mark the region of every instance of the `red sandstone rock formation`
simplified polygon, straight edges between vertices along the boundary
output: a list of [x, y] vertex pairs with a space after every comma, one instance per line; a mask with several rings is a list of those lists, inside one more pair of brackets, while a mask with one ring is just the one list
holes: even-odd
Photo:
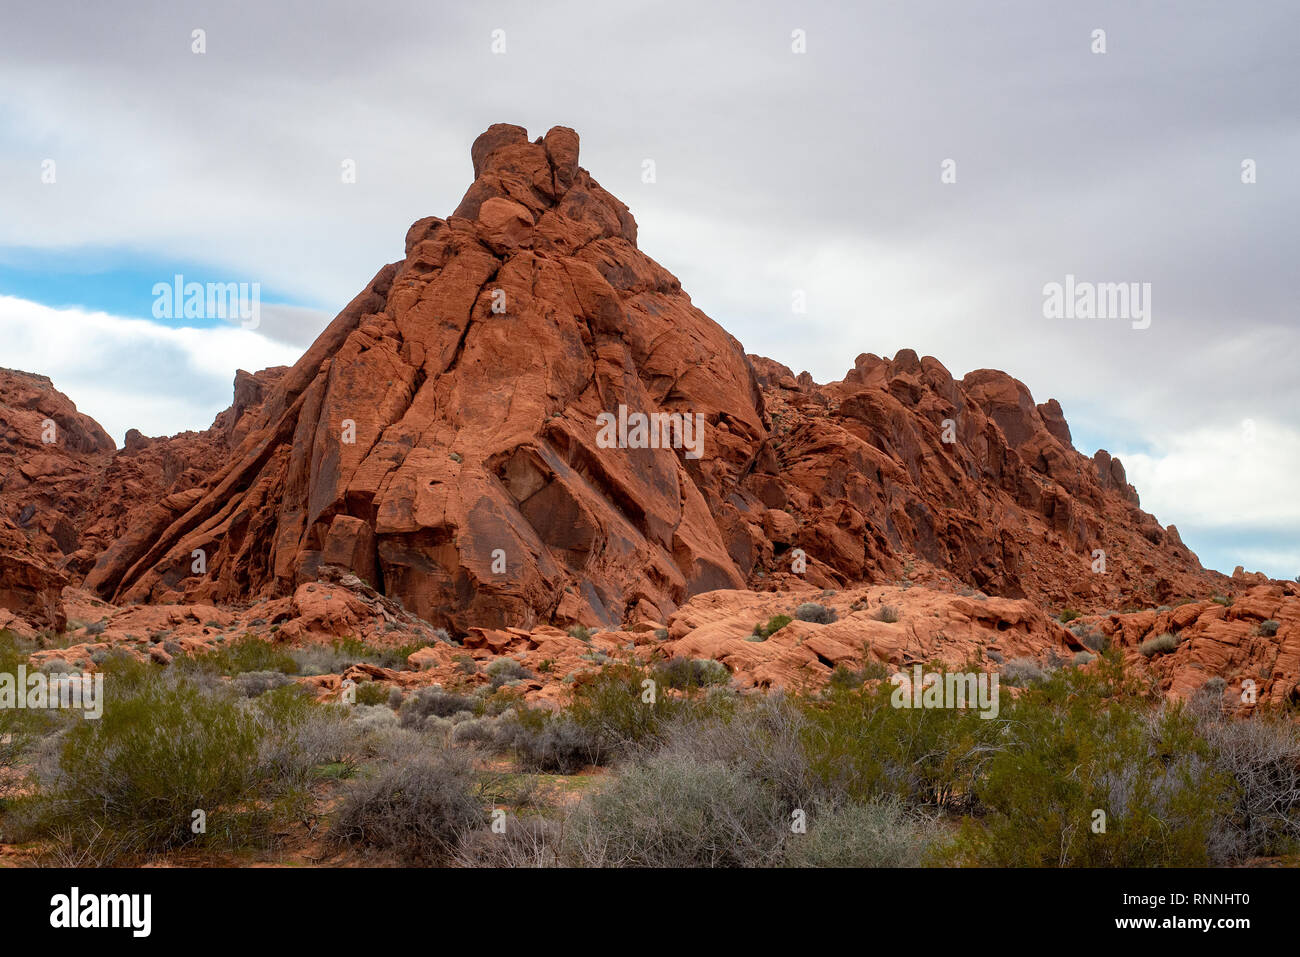
[[[744, 516], [759, 506], [738, 484], [765, 446], [762, 398], [740, 345], [692, 304], [673, 277], [636, 248], [636, 221], [577, 164], [578, 137], [562, 127], [531, 143], [521, 128], [499, 125], [482, 134], [472, 149], [476, 180], [451, 218], [423, 218], [409, 230], [405, 261], [385, 267], [269, 393], [253, 428], [196, 502], [173, 502], [166, 529], [120, 548], [94, 571], [90, 585], [126, 600], [150, 600], [177, 594], [218, 601], [289, 593], [327, 563], [346, 567], [438, 624], [529, 626], [552, 618], [613, 626], [628, 615], [662, 618], [697, 591], [744, 585], [752, 546]], [[602, 448], [598, 416], [624, 406], [629, 413], [685, 413], [704, 417], [703, 458], [690, 458], [679, 448]], [[208, 556], [205, 576], [190, 572], [196, 549]]]
[[1068, 426], [1055, 399], [1037, 406], [1025, 385], [1001, 372], [980, 369], [957, 382], [938, 360], [903, 349], [891, 360], [862, 354], [842, 381], [819, 386], [766, 358], [752, 357], [773, 423], [772, 439], [744, 483], [770, 510], [762, 515], [764, 534], [771, 542], [761, 558], [764, 569], [789, 568], [787, 551], [800, 546], [807, 553], [812, 581], [827, 586], [900, 577], [907, 562], [920, 559], [990, 593], [1087, 610], [1159, 603], [1233, 588], [1226, 576], [1203, 569], [1172, 527], [1165, 529], [1141, 507], [1119, 461], [1102, 450], [1090, 459], [1073, 449]]
[[[956, 383], [938, 361], [906, 350], [890, 361], [864, 354], [842, 382], [822, 387], [770, 360], [746, 356], [732, 337], [692, 305], [676, 280], [636, 247], [636, 224], [628, 210], [579, 167], [577, 134], [559, 127], [531, 144], [521, 128], [498, 124], [479, 137], [472, 150], [475, 180], [452, 217], [420, 219], [408, 232], [406, 260], [385, 267], [291, 370], [261, 388], [263, 402], [227, 430], [233, 449], [200, 489], [190, 482], [158, 501], [100, 556], [86, 586], [119, 600], [216, 600], [289, 594], [326, 564], [347, 568], [425, 618], [460, 628], [574, 621], [611, 627], [627, 619], [664, 619], [693, 594], [757, 582], [804, 551], [813, 583], [832, 584], [897, 577], [913, 558], [948, 570], [960, 580], [998, 594], [1093, 608], [1201, 593], [1216, 583], [1177, 538], [1140, 510], [1120, 464], [1102, 452], [1092, 461], [1076, 452], [1058, 403], [1036, 405], [1022, 383], [983, 369]], [[603, 448], [599, 415], [629, 411], [703, 416], [703, 454], [697, 459], [676, 448]], [[1097, 549], [1106, 551], [1107, 573], [1092, 572]]]
[[[1065, 605], [1093, 614], [1086, 623], [1113, 637], [1172, 694], [1186, 694], [1216, 672], [1230, 682], [1257, 675], [1264, 701], [1291, 701], [1297, 689], [1295, 589], [1240, 572], [1231, 578], [1204, 570], [1176, 533], [1143, 511], [1118, 459], [1078, 453], [1058, 402], [1036, 403], [1022, 382], [984, 369], [957, 380], [936, 360], [904, 349], [890, 360], [864, 353], [840, 382], [821, 385], [769, 358], [746, 356], [734, 338], [692, 305], [676, 279], [638, 249], [633, 216], [578, 166], [578, 135], [562, 127], [531, 143], [521, 128], [498, 124], [474, 141], [472, 187], [450, 218], [423, 218], [409, 229], [404, 260], [384, 267], [293, 368], [236, 375], [234, 404], [206, 431], [157, 440], [130, 433], [123, 451], [41, 377], [0, 373], [0, 605], [30, 624], [63, 627], [59, 590], [78, 581], [117, 608], [69, 587], [64, 598], [79, 616], [102, 614], [107, 632], [59, 654], [64, 657], [121, 640], [156, 658], [172, 654], [139, 634], [154, 625], [201, 648], [218, 626], [300, 644], [353, 634], [393, 645], [430, 640], [430, 623], [450, 626], [477, 658], [507, 654], [564, 664], [526, 690], [553, 699], [591, 648], [552, 625], [579, 622], [600, 627], [598, 651], [717, 657], [743, 686], [786, 687], [825, 680], [834, 665], [1066, 655], [1082, 650], [1077, 635], [1051, 619]], [[607, 447], [602, 415], [701, 415], [701, 449]], [[825, 626], [796, 621], [764, 642], [749, 641], [754, 623], [812, 598], [836, 607], [841, 620]], [[458, 647], [437, 642], [419, 653], [420, 678], [370, 675], [357, 680], [429, 681], [453, 675]], [[1181, 629], [1193, 640], [1149, 662], [1136, 644], [1159, 628]], [[1235, 618], [1203, 600], [1213, 593], [1246, 596]], [[1176, 609], [1122, 615], [1131, 606], [1173, 605], [1178, 599], [1202, 599]], [[1255, 634], [1255, 611], [1282, 622], [1273, 635]], [[871, 610], [886, 602], [900, 611], [899, 622], [880, 621]], [[57, 422], [60, 443], [41, 442], [45, 420]]]
[[[188, 500], [227, 457], [231, 444], [247, 432], [246, 411], [259, 405], [263, 393], [286, 370], [273, 368], [253, 375], [240, 370], [235, 380], [235, 403], [205, 432], [150, 439], [131, 429], [121, 450], [95, 421], [83, 413], [45, 377], [12, 370], [0, 370], [0, 521], [7, 521], [18, 538], [5, 536], [4, 558], [11, 562], [37, 562], [62, 583], [80, 580], [101, 556], [121, 550], [123, 541], [150, 540], [167, 528], [158, 516]], [[1, 603], [13, 613], [20, 604], [29, 610], [51, 604], [45, 594]], [[62, 620], [57, 611], [31, 620], [43, 626]], [[17, 578], [0, 576], [0, 590], [13, 585]], [[55, 606], [59, 588], [53, 588]]]

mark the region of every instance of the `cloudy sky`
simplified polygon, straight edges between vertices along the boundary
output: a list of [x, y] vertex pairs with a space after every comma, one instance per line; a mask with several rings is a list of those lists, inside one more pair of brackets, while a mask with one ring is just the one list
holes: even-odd
[[[747, 346], [825, 381], [840, 378], [859, 352], [933, 354], [957, 375], [991, 366], [1023, 379], [1038, 399], [1059, 398], [1082, 451], [1105, 447], [1122, 458], [1147, 510], [1177, 527], [1205, 564], [1230, 572], [1237, 563], [1288, 579], [1300, 573], [1300, 333], [1296, 289], [1300, 274], [1300, 10], [1294, 3], [1098, 2], [674, 3], [225, 2], [4, 2], [0, 47], [0, 365], [44, 373], [119, 440], [128, 427], [153, 435], [206, 426], [229, 401], [234, 370], [291, 362], [382, 264], [401, 258], [406, 227], [421, 216], [450, 214], [470, 182], [469, 143], [493, 121], [523, 124], [535, 136], [558, 124], [580, 131], [583, 165], [637, 215], [641, 247], [677, 275], [696, 303]], [[261, 283], [261, 326], [153, 317], [153, 286], [180, 274], [190, 281]], [[1069, 276], [1095, 283], [1150, 283], [1150, 320], [1045, 317], [1043, 286]]]

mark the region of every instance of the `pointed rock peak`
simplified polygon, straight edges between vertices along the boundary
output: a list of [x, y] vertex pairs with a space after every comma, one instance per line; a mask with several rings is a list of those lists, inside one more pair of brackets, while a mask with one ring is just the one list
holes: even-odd
[[498, 123], [491, 126], [476, 138], [471, 148], [471, 155], [474, 176], [477, 180], [485, 171], [488, 158], [497, 150], [506, 146], [528, 143], [526, 128], [510, 124]]
[[[574, 130], [559, 125], [530, 143], [525, 128], [508, 124], [494, 124], [476, 139], [470, 151], [476, 178], [453, 215], [485, 225], [487, 233], [483, 241], [498, 254], [519, 246], [565, 255], [596, 240], [620, 238], [636, 246], [637, 225], [627, 206], [603, 189], [579, 164], [579, 136]], [[538, 233], [535, 243], [531, 235], [534, 225]]]

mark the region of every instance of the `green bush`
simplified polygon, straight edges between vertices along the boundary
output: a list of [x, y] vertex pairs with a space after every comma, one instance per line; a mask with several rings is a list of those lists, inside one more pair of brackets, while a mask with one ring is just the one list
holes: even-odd
[[685, 706], [681, 700], [655, 691], [652, 702], [646, 702], [648, 689], [644, 682], [653, 680], [647, 670], [628, 664], [616, 664], [604, 668], [589, 681], [576, 687], [570, 713], [574, 721], [596, 737], [603, 750], [614, 753], [625, 751], [628, 746], [656, 738], [663, 720], [682, 711]]
[[[0, 799], [21, 786], [21, 779], [13, 772], [42, 734], [49, 730], [57, 718], [49, 713], [15, 708], [0, 709]], [[28, 651], [18, 637], [8, 630], [0, 630], [0, 672], [16, 676], [18, 667], [28, 663]]]
[[408, 656], [421, 648], [429, 646], [427, 642], [418, 642], [391, 648], [373, 646], [352, 636], [327, 644], [310, 644], [287, 652], [295, 663], [294, 672], [302, 675], [340, 674], [359, 662], [395, 670], [406, 670]]
[[882, 605], [878, 610], [874, 616], [876, 620], [886, 623], [895, 623], [899, 621], [900, 617], [900, 613], [895, 607], [888, 605]]
[[366, 681], [357, 683], [355, 694], [355, 703], [359, 705], [374, 705], [387, 704], [389, 697], [389, 689], [385, 684], [374, 681]]
[[[30, 837], [55, 837], [64, 845], [105, 847], [106, 863], [169, 850], [202, 840], [226, 839], [232, 845], [242, 844], [266, 818], [256, 802], [271, 795], [275, 782], [262, 773], [258, 750], [266, 731], [255, 712], [232, 691], [206, 687], [181, 675], [149, 678], [133, 674], [134, 682], [105, 681], [106, 703], [100, 720], [80, 720], [69, 727], [48, 763], [35, 774], [35, 793], [24, 799], [17, 815], [18, 827]], [[191, 827], [193, 810], [206, 812], [208, 835], [195, 835]]]
[[759, 640], [765, 640], [787, 625], [793, 620], [790, 616], [779, 614], [770, 618], [766, 624], [760, 623], [755, 624], [752, 635]]
[[250, 672], [278, 671], [288, 674], [297, 673], [297, 663], [289, 653], [280, 647], [250, 633], [213, 650], [189, 656], [177, 655], [174, 664], [182, 670], [203, 672], [216, 675], [233, 676]]
[[1269, 619], [1260, 623], [1258, 627], [1258, 634], [1267, 637], [1272, 637], [1276, 635], [1280, 627], [1280, 622], [1273, 619]]
[[812, 769], [827, 790], [846, 800], [864, 802], [893, 796], [910, 806], [958, 809], [968, 806], [974, 784], [990, 748], [997, 747], [1005, 721], [982, 719], [974, 709], [916, 709], [892, 707], [893, 685], [883, 681], [875, 688], [846, 689], [830, 686], [824, 699], [806, 698], [800, 702], [808, 722], [804, 736]]
[[654, 669], [654, 678], [662, 686], [679, 690], [689, 690], [708, 686], [729, 683], [731, 675], [725, 665], [712, 659], [699, 659], [675, 658], [659, 664]]
[[1081, 613], [1075, 609], [1065, 608], [1059, 617], [1059, 621], [1062, 623], [1068, 623], [1082, 616]]
[[994, 866], [1080, 866], [1111, 867], [1200, 866], [1209, 862], [1209, 843], [1217, 821], [1229, 808], [1228, 780], [1210, 766], [1211, 751], [1197, 734], [1192, 716], [1175, 706], [1154, 712], [1125, 674], [1121, 658], [1112, 655], [1090, 669], [1064, 669], [1002, 708], [1008, 730], [988, 753], [980, 773], [972, 781], [972, 797], [980, 816], [966, 819], [952, 853], [956, 862]]

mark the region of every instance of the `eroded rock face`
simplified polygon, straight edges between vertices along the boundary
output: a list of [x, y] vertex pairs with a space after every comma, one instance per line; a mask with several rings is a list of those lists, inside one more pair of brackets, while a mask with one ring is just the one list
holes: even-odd
[[51, 566], [30, 545], [20, 529], [6, 518], [0, 517], [0, 628], [11, 628], [23, 632], [45, 627], [61, 630], [66, 623], [66, 614], [63, 607], [62, 590], [68, 581], [67, 577]]
[[90, 491], [115, 450], [114, 442], [94, 420], [78, 411], [75, 405], [44, 376], [0, 368], [0, 514], [18, 527], [28, 547], [48, 564], [56, 566], [81, 547]]
[[765, 572], [790, 571], [795, 547], [807, 553], [807, 580], [823, 588], [901, 578], [911, 562], [925, 563], [990, 594], [1085, 610], [1165, 603], [1177, 597], [1200, 597], [1235, 587], [1224, 575], [1204, 570], [1173, 528], [1164, 529], [1142, 509], [1119, 461], [1102, 450], [1092, 460], [1073, 449], [1069, 428], [1055, 399], [1037, 406], [1025, 385], [1002, 372], [979, 370], [958, 381], [936, 360], [904, 349], [891, 359], [862, 354], [841, 381], [821, 386], [767, 358], [751, 356], [773, 424], [772, 435], [743, 484], [783, 518], [761, 520], [764, 553], [758, 563]]
[[[555, 619], [613, 626], [633, 609], [665, 616], [695, 592], [742, 585], [753, 563], [744, 516], [762, 504], [739, 484], [767, 439], [761, 394], [744, 353], [733, 337], [693, 306], [675, 278], [638, 250], [632, 214], [578, 166], [578, 136], [560, 127], [532, 143], [519, 127], [497, 125], [479, 137], [471, 151], [476, 179], [452, 217], [421, 219], [408, 231], [406, 260], [386, 267], [334, 321], [297, 365], [269, 388], [255, 422], [195, 503], [172, 503], [150, 517], [148, 533], [117, 542], [87, 583], [122, 600], [159, 600], [179, 595], [217, 601], [290, 593], [326, 563], [344, 565], [428, 620], [465, 629]], [[600, 414], [677, 414], [703, 417], [703, 454], [689, 458], [683, 448], [602, 448]], [[192, 572], [197, 552], [205, 555], [206, 573]]]
[[122, 551], [121, 540], [136, 541], [154, 537], [167, 527], [161, 520], [226, 462], [233, 439], [247, 433], [247, 412], [258, 407], [266, 389], [286, 370], [280, 368], [252, 374], [240, 370], [235, 379], [235, 406], [219, 415], [212, 427], [203, 432], [187, 432], [165, 438], [150, 438], [133, 429], [126, 434], [124, 448], [116, 450], [113, 441], [95, 421], [83, 413], [45, 377], [0, 369], [0, 515], [15, 524], [31, 551], [75, 582], [87, 574], [106, 551]]

